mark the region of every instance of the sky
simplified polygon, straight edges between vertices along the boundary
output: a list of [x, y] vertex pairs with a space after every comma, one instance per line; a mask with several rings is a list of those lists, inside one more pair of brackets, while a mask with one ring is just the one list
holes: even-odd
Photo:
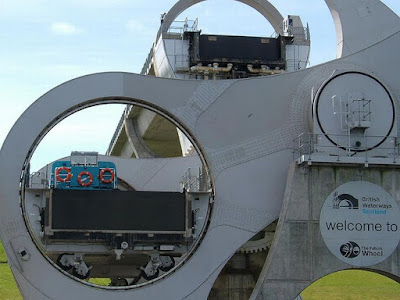
[[[167, 11], [175, 4], [176, 0], [158, 0], [154, 1], [132, 0], [0, 0], [0, 101], [2, 113], [0, 120], [0, 147], [14, 123], [28, 106], [47, 91], [68, 80], [88, 74], [109, 71], [119, 71], [139, 73], [155, 38], [160, 24], [160, 14]], [[32, 171], [51, 161], [70, 154], [72, 150], [105, 152], [108, 146], [124, 107], [120, 105], [112, 105], [106, 108], [99, 106], [79, 112], [63, 121], [46, 136], [37, 149], [32, 159]], [[209, 0], [198, 4], [185, 11], [177, 20], [199, 18], [199, 27], [203, 33], [239, 35], [271, 36], [273, 29], [269, 24], [258, 12], [242, 3], [231, 0]], [[312, 43], [310, 62], [312, 66], [334, 59], [336, 54], [336, 35], [330, 12], [323, 0], [270, 0], [283, 15], [300, 15], [304, 24], [309, 23]], [[384, 0], [383, 2], [400, 15], [400, 0]]]

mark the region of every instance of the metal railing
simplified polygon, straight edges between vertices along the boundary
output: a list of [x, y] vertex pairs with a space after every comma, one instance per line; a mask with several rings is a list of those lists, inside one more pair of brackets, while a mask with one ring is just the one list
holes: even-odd
[[286, 62], [286, 69], [294, 68], [292, 69], [297, 70], [303, 69], [303, 65], [305, 68], [310, 65], [310, 64], [309, 60], [291, 59], [287, 59]]
[[190, 167], [184, 173], [181, 178], [180, 185], [182, 189], [184, 189], [189, 192], [206, 192], [211, 190], [211, 186], [208, 175], [207, 174], [203, 167], [198, 169], [198, 174], [194, 175]]
[[169, 34], [177, 34], [181, 35], [185, 32], [194, 32], [198, 31], [198, 21], [197, 17], [195, 20], [188, 20], [188, 18], [184, 19], [186, 20], [180, 21], [174, 21], [169, 28], [167, 32]]
[[[307, 23], [307, 27], [294, 27], [288, 32], [289, 36], [300, 38], [303, 42], [305, 42], [309, 43], [311, 40], [310, 30], [308, 25]], [[278, 32], [274, 31], [271, 35], [272, 38], [278, 38], [280, 34]], [[283, 28], [283, 24], [279, 27]]]
[[121, 116], [115, 131], [108, 147], [107, 152], [106, 150], [106, 155], [111, 155], [112, 150], [124, 125], [124, 123], [126, 118], [129, 114], [133, 106], [134, 105], [126, 105], [126, 106]]
[[184, 189], [189, 192], [196, 192], [200, 191], [200, 179], [198, 176], [192, 175], [191, 169], [189, 167], [184, 173], [182, 176], [181, 181], [181, 188]]
[[366, 163], [379, 160], [389, 163], [400, 163], [400, 141], [397, 137], [385, 136], [372, 136], [354, 137], [350, 135], [319, 134], [307, 133], [303, 133], [293, 141], [293, 160], [301, 159], [304, 161], [317, 161], [321, 162], [325, 160], [329, 162], [333, 161], [355, 163]]
[[144, 64], [140, 73], [142, 75], [147, 75], [147, 71], [148, 71], [150, 65], [151, 65], [153, 57], [153, 50], [155, 45], [153, 44], [151, 48]]
[[297, 42], [301, 42], [301, 44], [308, 42], [310, 42], [310, 35], [309, 28], [307, 27], [293, 27], [289, 32], [288, 30], [289, 36], [294, 36], [295, 44], [299, 44]]
[[27, 182], [27, 186], [30, 188], [44, 189], [49, 188], [51, 178], [48, 178], [47, 169], [46, 167], [46, 172], [41, 172], [39, 171], [29, 174], [29, 179]]

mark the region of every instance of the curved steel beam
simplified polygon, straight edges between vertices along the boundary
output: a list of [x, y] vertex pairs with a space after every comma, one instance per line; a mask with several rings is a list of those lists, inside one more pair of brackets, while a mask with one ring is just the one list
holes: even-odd
[[[193, 140], [207, 162], [215, 187], [215, 202], [208, 230], [193, 256], [173, 274], [153, 285], [122, 291], [117, 295], [122, 299], [135, 299], [158, 298], [168, 289], [173, 290], [165, 299], [205, 299], [216, 277], [231, 255], [255, 234], [277, 218], [283, 193], [287, 167], [292, 157], [291, 141], [307, 128], [307, 120], [298, 121], [299, 110], [287, 111], [298, 83], [310, 70], [256, 80], [193, 81], [174, 80], [124, 73], [105, 73], [86, 76], [64, 83], [44, 95], [31, 105], [14, 126], [6, 139], [0, 152], [0, 167], [8, 172], [0, 172], [0, 222], [0, 231], [12, 270], [24, 296], [31, 299], [64, 299], [79, 298], [104, 300], [112, 298], [113, 291], [92, 288], [68, 277], [55, 268], [37, 249], [25, 225], [20, 208], [20, 186], [21, 174], [40, 139], [63, 118], [80, 109], [97, 104], [118, 103], [148, 105], [173, 118]], [[21, 260], [19, 249], [25, 249], [30, 255], [28, 260]], [[290, 87], [284, 90], [273, 87], [282, 86], [285, 81], [291, 82]], [[274, 110], [268, 110], [272, 102], [279, 104]], [[243, 98], [248, 98], [246, 110], [243, 111]], [[260, 95], [268, 95], [267, 101], [259, 101]], [[61, 295], [60, 289], [70, 290], [69, 294]], [[39, 268], [44, 276], [36, 276]], [[242, 174], [249, 174], [244, 183]], [[243, 186], [231, 183], [241, 181]]]
[[[283, 32], [282, 27], [283, 17], [280, 13], [269, 1], [265, 0], [235, 0], [248, 5], [253, 8], [264, 16], [269, 22], [277, 33], [282, 34]], [[162, 33], [167, 32], [173, 21], [184, 11], [192, 6], [206, 0], [180, 0], [174, 5], [166, 15], [163, 22], [162, 27]]]
[[125, 119], [125, 124], [124, 126], [128, 140], [129, 143], [137, 159], [138, 158], [153, 158], [158, 157], [158, 155], [148, 147], [146, 143], [143, 139], [143, 137], [138, 134], [136, 129], [138, 125], [136, 120], [130, 119], [126, 118], [128, 119]]
[[336, 29], [337, 41], [337, 58], [344, 57], [365, 49], [379, 42], [400, 31], [400, 20], [398, 16], [379, 0], [361, 0], [357, 1], [339, 0], [325, 0], [331, 12]]

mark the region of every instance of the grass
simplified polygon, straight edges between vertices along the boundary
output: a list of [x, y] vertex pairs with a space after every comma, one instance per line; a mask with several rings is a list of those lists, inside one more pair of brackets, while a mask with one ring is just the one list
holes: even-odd
[[11, 271], [7, 263], [1, 263], [0, 266], [0, 299], [3, 300], [22, 300], [22, 296], [21, 296], [13, 277]]
[[111, 281], [110, 279], [106, 278], [90, 278], [88, 281], [91, 283], [96, 284], [102, 286], [109, 286], [109, 285]]
[[[303, 300], [319, 300], [323, 299], [336, 300], [400, 300], [400, 284], [386, 277], [370, 272], [355, 270], [337, 272], [321, 279], [309, 286], [302, 294]], [[20, 300], [22, 299], [7, 262], [3, 247], [0, 242], [0, 300]], [[99, 279], [90, 279], [90, 282], [101, 285], [108, 285], [110, 279]]]
[[391, 300], [400, 299], [400, 284], [384, 276], [370, 272], [358, 270], [350, 270], [346, 271], [342, 271], [331, 274], [317, 281], [311, 285], [301, 294], [303, 299], [304, 300], [318, 300], [323, 299], [336, 300], [373, 300], [377, 299], [382, 300]]
[[1, 263], [5, 263], [7, 262], [7, 258], [3, 247], [1, 243], [0, 244], [0, 265]]
[[7, 263], [7, 257], [6, 257], [4, 249], [1, 243], [0, 244], [0, 300], [18, 300], [22, 299], [22, 298], [16, 284], [12, 274], [9, 266]]

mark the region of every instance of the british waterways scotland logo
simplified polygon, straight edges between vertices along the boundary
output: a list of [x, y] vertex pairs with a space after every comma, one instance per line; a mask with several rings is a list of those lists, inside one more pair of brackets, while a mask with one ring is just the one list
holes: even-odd
[[359, 207], [359, 200], [349, 194], [342, 194], [338, 195], [337, 191], [335, 194], [334, 192], [333, 204], [333, 208], [336, 209], [344, 208], [351, 209], [358, 209]]

